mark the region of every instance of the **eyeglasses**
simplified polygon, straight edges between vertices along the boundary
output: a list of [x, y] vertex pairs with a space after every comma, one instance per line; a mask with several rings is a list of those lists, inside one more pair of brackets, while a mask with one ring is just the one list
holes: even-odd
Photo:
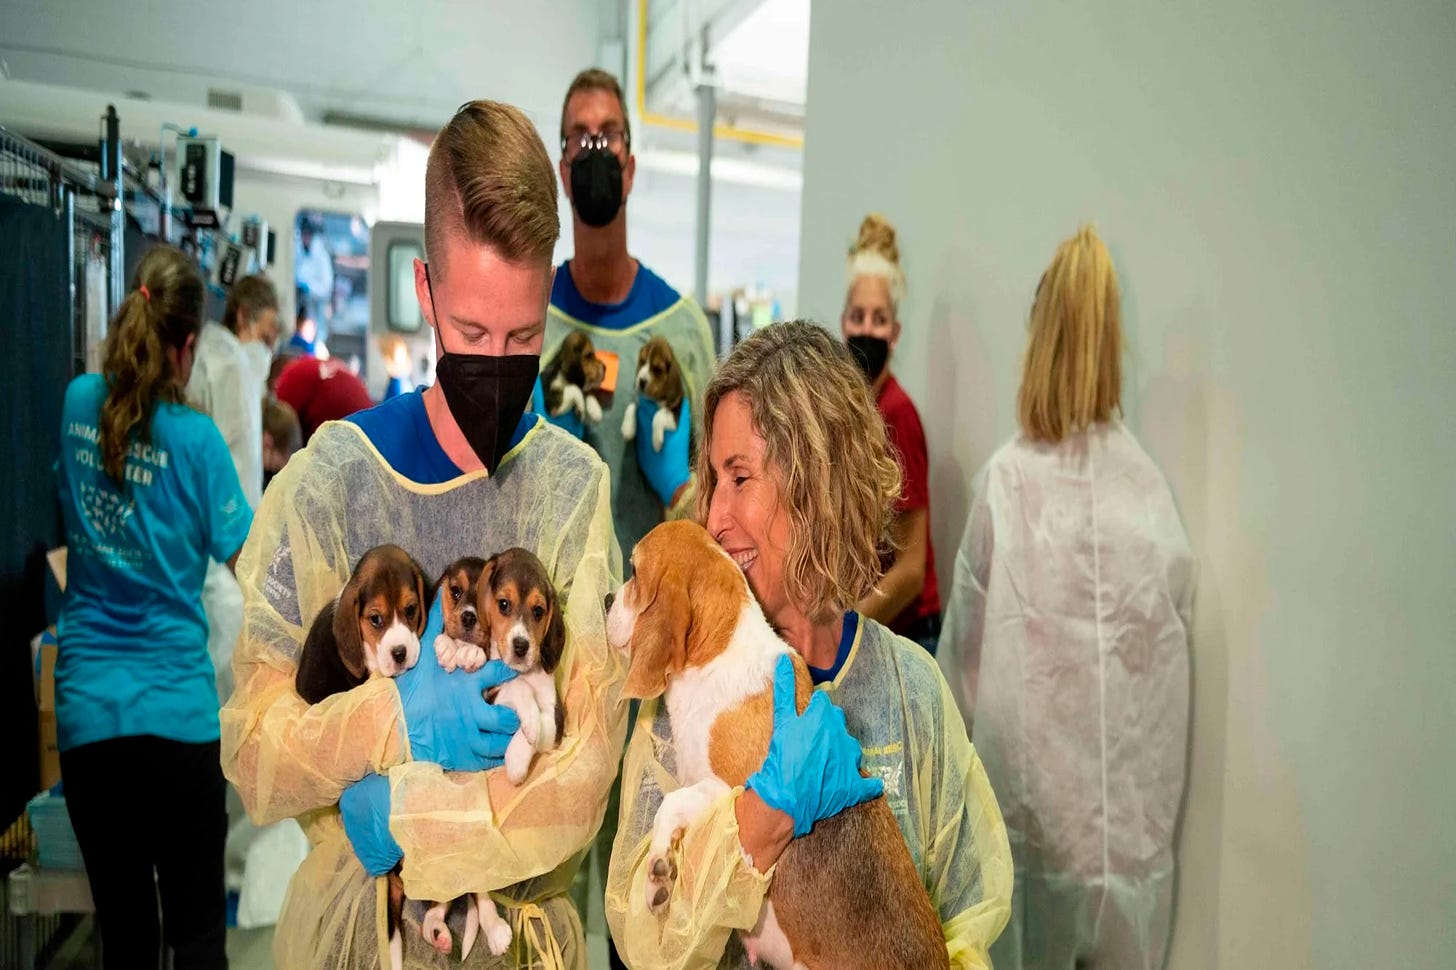
[[608, 149], [620, 157], [630, 146], [630, 137], [626, 132], [616, 129], [610, 129], [599, 133], [584, 132], [563, 137], [561, 143], [562, 152], [566, 161], [571, 162], [581, 152], [594, 149]]

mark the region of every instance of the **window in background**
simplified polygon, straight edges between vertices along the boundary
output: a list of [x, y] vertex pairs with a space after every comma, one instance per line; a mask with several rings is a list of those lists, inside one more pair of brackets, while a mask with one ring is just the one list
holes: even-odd
[[360, 372], [365, 356], [369, 317], [368, 278], [369, 227], [360, 215], [308, 209], [299, 211], [295, 224], [294, 245], [294, 268], [296, 305], [307, 310], [316, 327], [315, 342], [327, 348], [328, 355], [346, 361], [356, 374]]

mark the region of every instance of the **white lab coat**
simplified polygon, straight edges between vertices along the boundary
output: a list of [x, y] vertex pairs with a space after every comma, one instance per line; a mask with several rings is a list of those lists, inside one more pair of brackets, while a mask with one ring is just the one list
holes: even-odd
[[[259, 356], [224, 326], [207, 322], [196, 340], [193, 369], [186, 389], [192, 404], [212, 417], [227, 445], [247, 501], [255, 511], [262, 495], [262, 410], [267, 374]], [[307, 853], [307, 841], [295, 820], [288, 820], [258, 829], [248, 821], [236, 796], [229, 791], [229, 834], [227, 843], [226, 876], [229, 888], [240, 892], [238, 923], [242, 929], [274, 924], [281, 909], [284, 887]], [[242, 628], [243, 600], [240, 584], [225, 564], [211, 561], [206, 575], [202, 598], [209, 629], [208, 650], [214, 665], [219, 700], [225, 704], [233, 689], [232, 654]]]
[[995, 453], [976, 478], [971, 513], [957, 557], [938, 658], [964, 715], [1005, 816], [1017, 873], [1012, 922], [991, 952], [997, 970], [1035, 967], [1071, 970], [1076, 965], [1161, 968], [1171, 928], [1174, 831], [1185, 784], [1189, 707], [1189, 638], [1195, 574], [1190, 546], [1168, 486], [1156, 466], [1121, 422], [1111, 421], [1050, 446], [1018, 436]]

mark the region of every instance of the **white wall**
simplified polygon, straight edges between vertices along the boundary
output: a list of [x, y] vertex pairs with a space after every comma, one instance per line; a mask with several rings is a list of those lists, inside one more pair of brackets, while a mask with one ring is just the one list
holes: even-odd
[[973, 471], [1014, 428], [1014, 402], [1031, 294], [1057, 243], [1087, 220], [1110, 242], [1123, 283], [1129, 345], [1124, 397], [1129, 423], [1167, 473], [1199, 554], [1193, 745], [1173, 968], [1451, 967], [1456, 939], [1456, 702], [1456, 318], [1456, 114], [1456, 6], [1439, 2], [1374, 5], [1351, 0], [1273, 4], [1249, 0], [1209, 6], [1126, 0], [1095, 4], [815, 3], [812, 20], [800, 293], [803, 312], [834, 324], [842, 301], [844, 250], [865, 210], [883, 209], [902, 231], [911, 291], [896, 367], [924, 416], [932, 447], [934, 534], [946, 589]]
[[331, 110], [436, 126], [465, 100], [484, 96], [518, 105], [539, 123], [555, 128], [562, 93], [577, 70], [597, 60], [604, 19], [617, 16], [614, 5], [595, 0], [543, 0], [531, 4], [505, 0], [387, 2], [383, 0], [254, 0], [241, 4], [206, 4], [180, 0], [150, 0], [146, 4], [98, 2], [94, 0], [6, 0], [0, 14], [0, 53], [12, 78], [103, 90], [141, 90], [157, 99], [203, 104], [210, 87], [246, 92], [251, 88], [281, 89], [292, 94], [311, 119]]

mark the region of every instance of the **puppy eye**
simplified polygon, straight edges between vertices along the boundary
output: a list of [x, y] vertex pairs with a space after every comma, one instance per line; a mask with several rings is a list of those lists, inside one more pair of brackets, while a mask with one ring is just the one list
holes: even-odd
[[369, 620], [372, 627], [376, 630], [382, 629], [383, 621], [382, 615], [376, 612], [369, 615]]
[[500, 612], [503, 616], [507, 616], [510, 614], [511, 606], [510, 602], [503, 598], [498, 600], [498, 607]]
[[453, 600], [457, 602], [459, 601], [461, 594], [461, 590], [459, 586], [454, 584], [450, 584], [449, 591]]
[[407, 620], [412, 622], [415, 618], [417, 613], [417, 608], [415, 604], [410, 604], [405, 609], [404, 613]]
[[534, 620], [538, 622], [544, 617], [544, 609], [539, 606], [533, 607], [532, 613]]

